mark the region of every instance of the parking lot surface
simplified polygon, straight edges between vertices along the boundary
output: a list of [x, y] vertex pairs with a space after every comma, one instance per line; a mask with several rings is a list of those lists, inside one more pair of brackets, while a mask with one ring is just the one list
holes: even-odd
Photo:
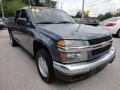
[[72, 83], [66, 84], [65, 82], [64, 84], [57, 82], [52, 83], [54, 84], [47, 84], [42, 81], [38, 73], [35, 62], [30, 56], [27, 52], [26, 52], [20, 47], [14, 47], [16, 48], [11, 47], [9, 40], [9, 36], [7, 30], [2, 30], [4, 31], [0, 31], [0, 90], [120, 90], [120, 39], [118, 38], [114, 38], [114, 47], [115, 47], [117, 51], [117, 55], [115, 61], [111, 64], [107, 66], [104, 70], [89, 78], [81, 81], [79, 81]]

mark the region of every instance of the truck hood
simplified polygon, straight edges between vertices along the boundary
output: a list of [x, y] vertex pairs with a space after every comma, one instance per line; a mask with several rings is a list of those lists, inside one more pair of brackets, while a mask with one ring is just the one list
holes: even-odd
[[48, 36], [54, 39], [61, 39], [59, 38], [64, 39], [76, 39], [87, 40], [99, 38], [107, 36], [111, 35], [110, 34], [107, 30], [91, 26], [87, 25], [80, 24], [82, 25], [76, 24], [50, 24], [46, 25], [38, 25], [39, 29], [43, 29], [38, 31], [41, 31]]

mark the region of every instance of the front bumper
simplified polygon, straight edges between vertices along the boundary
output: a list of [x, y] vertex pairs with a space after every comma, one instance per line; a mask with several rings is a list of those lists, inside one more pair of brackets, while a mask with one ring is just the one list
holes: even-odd
[[69, 64], [62, 64], [54, 61], [53, 64], [54, 69], [55, 71], [56, 77], [62, 79], [61, 77], [67, 76], [65, 77], [69, 76], [73, 76], [83, 74], [91, 71], [97, 69], [97, 68], [105, 65], [105, 66], [113, 61], [115, 57], [115, 49], [113, 48], [111, 48], [109, 52], [110, 53], [108, 53], [104, 56], [96, 60], [93, 60], [88, 62], [84, 62]]

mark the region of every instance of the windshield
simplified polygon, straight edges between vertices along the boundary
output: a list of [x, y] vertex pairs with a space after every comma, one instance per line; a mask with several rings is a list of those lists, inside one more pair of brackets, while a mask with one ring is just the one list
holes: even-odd
[[33, 17], [36, 24], [43, 24], [41, 23], [45, 24], [49, 23], [47, 24], [54, 24], [59, 23], [57, 24], [62, 23], [75, 23], [74, 19], [68, 15], [68, 14], [63, 11], [54, 9], [46, 9], [40, 10], [40, 8], [38, 12], [32, 12]]

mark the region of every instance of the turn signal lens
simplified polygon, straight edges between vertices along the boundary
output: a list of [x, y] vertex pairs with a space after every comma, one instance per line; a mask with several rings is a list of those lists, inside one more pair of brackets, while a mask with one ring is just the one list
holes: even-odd
[[67, 60], [67, 53], [63, 52], [60, 52], [61, 61], [64, 62]]
[[62, 40], [60, 41], [58, 41], [57, 44], [59, 46], [63, 46], [61, 47], [65, 46], [65, 42]]

